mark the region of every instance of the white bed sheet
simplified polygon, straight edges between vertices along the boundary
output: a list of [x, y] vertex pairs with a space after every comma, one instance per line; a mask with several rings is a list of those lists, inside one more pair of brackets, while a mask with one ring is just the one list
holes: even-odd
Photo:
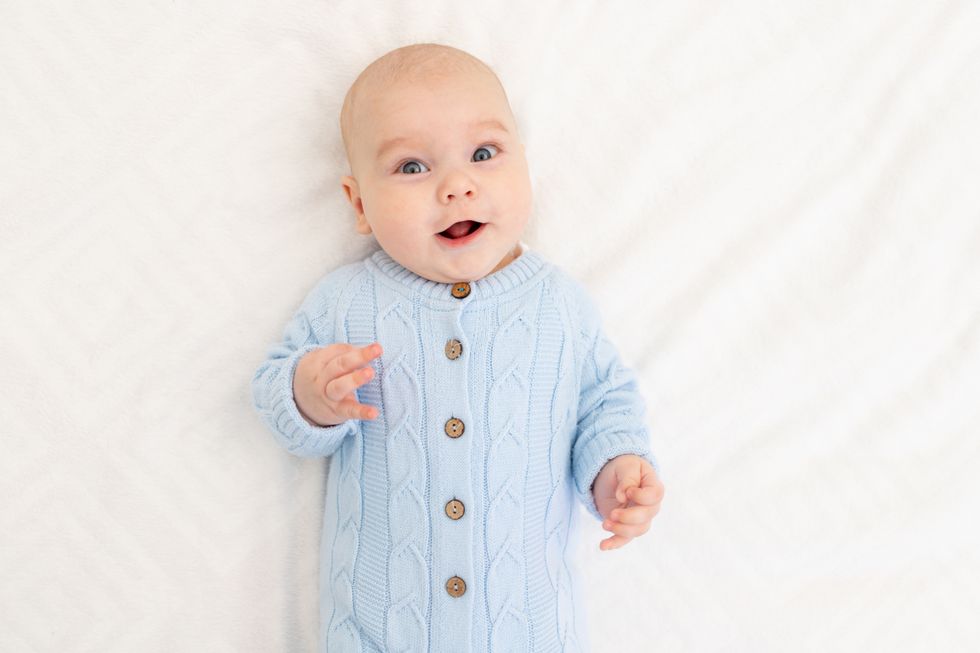
[[346, 173], [336, 119], [346, 87], [364, 65], [392, 47], [432, 40], [465, 48], [495, 68], [508, 91], [528, 149], [536, 208], [525, 240], [588, 285], [625, 360], [638, 371], [667, 493], [650, 532], [622, 549], [602, 554], [598, 524], [588, 524], [580, 549], [594, 651], [974, 651], [980, 649], [978, 504], [980, 352], [980, 4], [964, 2], [461, 3], [253, 2], [84, 2], [7, 0], [0, 5], [0, 497], [0, 651], [315, 651], [317, 551], [326, 461], [292, 458], [277, 446], [250, 407], [249, 378], [310, 286], [324, 271], [367, 255], [375, 243], [357, 234], [338, 179]]

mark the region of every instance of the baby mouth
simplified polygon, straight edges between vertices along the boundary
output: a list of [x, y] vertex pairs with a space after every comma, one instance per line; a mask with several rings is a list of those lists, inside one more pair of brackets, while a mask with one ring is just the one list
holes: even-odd
[[439, 234], [450, 239], [457, 239], [469, 235], [478, 229], [483, 223], [470, 220], [457, 222]]

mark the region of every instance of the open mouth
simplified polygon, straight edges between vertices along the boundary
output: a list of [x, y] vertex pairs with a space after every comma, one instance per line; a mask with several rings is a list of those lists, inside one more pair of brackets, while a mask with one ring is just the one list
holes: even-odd
[[483, 223], [471, 220], [468, 220], [455, 223], [438, 235], [451, 240], [455, 240], [463, 238], [472, 234], [485, 224]]

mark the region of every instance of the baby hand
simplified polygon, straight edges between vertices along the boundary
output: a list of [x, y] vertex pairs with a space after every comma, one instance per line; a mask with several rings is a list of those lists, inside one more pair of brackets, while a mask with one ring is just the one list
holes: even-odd
[[375, 419], [379, 414], [377, 408], [357, 403], [354, 391], [373, 377], [373, 369], [368, 363], [383, 353], [379, 342], [368, 346], [360, 347], [345, 343], [335, 343], [309, 352], [302, 357], [297, 365], [292, 384], [294, 399], [301, 415], [314, 426], [333, 426], [350, 419]]
[[664, 492], [664, 487], [656, 472], [646, 459], [636, 455], [624, 454], [609, 460], [600, 471], [593, 485], [593, 494], [597, 509], [604, 519], [602, 528], [615, 534], [599, 543], [602, 551], [621, 547], [649, 530], [651, 520], [659, 511]]

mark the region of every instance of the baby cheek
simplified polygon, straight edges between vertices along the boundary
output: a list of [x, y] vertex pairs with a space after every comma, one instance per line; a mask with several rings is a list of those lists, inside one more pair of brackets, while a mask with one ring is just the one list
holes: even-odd
[[514, 186], [514, 190], [510, 195], [513, 214], [521, 216], [526, 220], [530, 214], [532, 207], [532, 196], [530, 180], [525, 177], [520, 177]]

